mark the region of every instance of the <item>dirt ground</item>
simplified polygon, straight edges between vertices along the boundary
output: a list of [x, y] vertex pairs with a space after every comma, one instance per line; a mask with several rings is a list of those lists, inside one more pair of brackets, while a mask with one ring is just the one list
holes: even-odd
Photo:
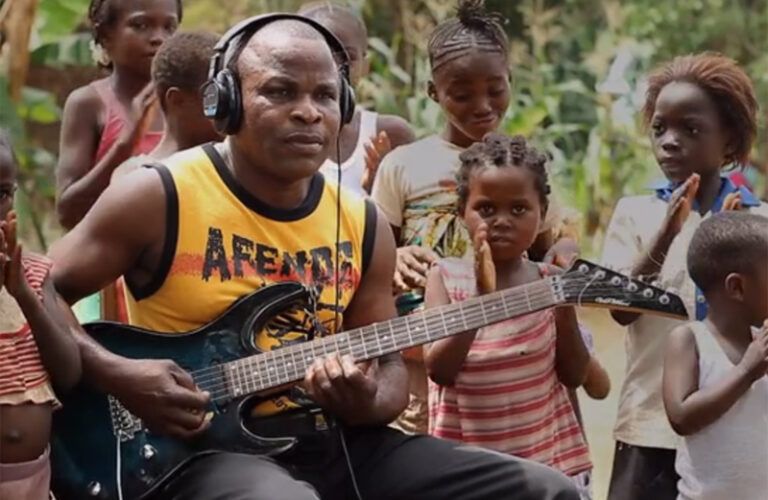
[[597, 357], [609, 373], [612, 385], [611, 392], [605, 400], [599, 401], [590, 399], [582, 390], [579, 394], [579, 398], [594, 467], [593, 474], [593, 486], [594, 500], [606, 500], [614, 448], [612, 433], [617, 411], [618, 394], [624, 377], [625, 359], [624, 340], [625, 330], [612, 321], [607, 311], [595, 309], [579, 309], [579, 318], [593, 333]]

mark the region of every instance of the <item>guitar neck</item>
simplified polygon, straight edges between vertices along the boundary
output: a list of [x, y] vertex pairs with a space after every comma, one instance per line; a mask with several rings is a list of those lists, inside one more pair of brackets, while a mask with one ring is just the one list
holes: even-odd
[[491, 324], [547, 308], [565, 301], [559, 277], [550, 277], [527, 284], [419, 313], [374, 324], [226, 363], [221, 366], [223, 376], [226, 380], [228, 396], [234, 398], [290, 384], [303, 378], [308, 367], [318, 358], [332, 354], [349, 355], [356, 361], [368, 360]]

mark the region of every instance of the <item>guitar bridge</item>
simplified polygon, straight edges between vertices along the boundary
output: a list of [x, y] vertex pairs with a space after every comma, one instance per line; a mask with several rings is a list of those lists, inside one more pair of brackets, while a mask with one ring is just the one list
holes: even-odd
[[114, 435], [119, 438], [121, 442], [131, 441], [137, 432], [143, 431], [143, 425], [141, 419], [134, 415], [123, 406], [119, 400], [109, 394], [108, 399], [110, 416]]

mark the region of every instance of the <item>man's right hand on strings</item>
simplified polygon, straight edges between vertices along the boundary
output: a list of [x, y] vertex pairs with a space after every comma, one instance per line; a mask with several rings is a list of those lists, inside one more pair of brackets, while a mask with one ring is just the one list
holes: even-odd
[[206, 429], [209, 422], [205, 419], [206, 409], [211, 396], [197, 387], [189, 374], [173, 362], [168, 360], [141, 360], [123, 359], [114, 367], [109, 392], [116, 396], [127, 409], [141, 418], [150, 431], [181, 438], [190, 438]]

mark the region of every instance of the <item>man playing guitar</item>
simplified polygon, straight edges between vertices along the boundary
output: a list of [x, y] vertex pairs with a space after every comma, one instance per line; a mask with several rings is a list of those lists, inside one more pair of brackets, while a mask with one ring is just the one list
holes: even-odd
[[[105, 191], [83, 221], [58, 244], [54, 252], [54, 279], [59, 292], [72, 303], [124, 275], [130, 291], [128, 302], [131, 323], [170, 335], [192, 330], [218, 317], [238, 297], [278, 280], [297, 280], [316, 286], [322, 306], [313, 314], [314, 324], [299, 310], [293, 318], [312, 328], [255, 332], [258, 348], [269, 350], [326, 331], [333, 333], [339, 319], [345, 330], [396, 316], [390, 285], [395, 263], [395, 244], [386, 220], [367, 202], [324, 181], [318, 170], [331, 151], [344, 118], [349, 117], [355, 103], [344, 82], [342, 46], [320, 26], [303, 19], [280, 15], [247, 20], [223, 38], [206, 92], [207, 110], [227, 137], [225, 142], [184, 151], [153, 167], [134, 172]], [[173, 474], [156, 497], [187, 499], [291, 499], [340, 498], [391, 499], [578, 499], [565, 477], [541, 465], [426, 436], [407, 436], [386, 426], [406, 407], [408, 377], [399, 355], [388, 355], [363, 368], [348, 357], [332, 356], [318, 359], [305, 374], [304, 392], [333, 422], [307, 445], [273, 459], [256, 455], [222, 452], [204, 456]], [[113, 354], [85, 335], [79, 338], [85, 380], [100, 390], [114, 395], [153, 432], [188, 440], [205, 431], [209, 394], [198, 389], [184, 370], [168, 360], [133, 360]], [[317, 415], [306, 410], [306, 398], [296, 391], [267, 398], [252, 411], [256, 415]], [[285, 420], [287, 433], [296, 418]]]

